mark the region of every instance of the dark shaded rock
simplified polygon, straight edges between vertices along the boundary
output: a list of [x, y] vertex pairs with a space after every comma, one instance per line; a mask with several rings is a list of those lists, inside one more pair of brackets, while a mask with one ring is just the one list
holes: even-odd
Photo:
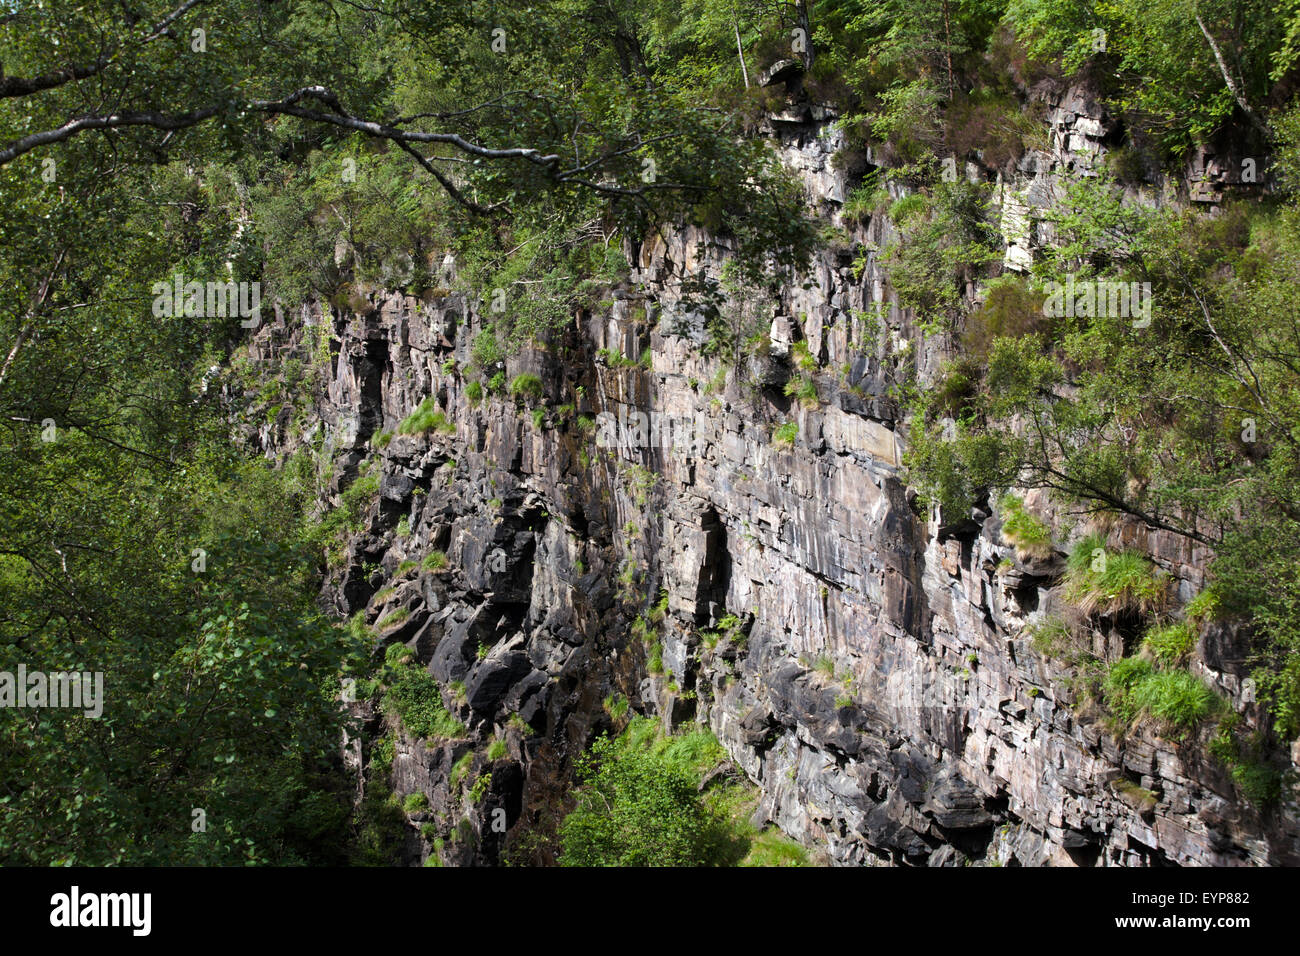
[[437, 680], [444, 683], [465, 678], [477, 656], [477, 645], [491, 636], [491, 630], [485, 622], [490, 613], [487, 607], [481, 607], [466, 620], [452, 624], [438, 644], [428, 666], [429, 673]]
[[469, 705], [475, 712], [492, 713], [505, 696], [507, 691], [514, 683], [532, 670], [532, 666], [526, 654], [521, 651], [512, 651], [501, 655], [491, 654], [475, 666], [466, 681], [466, 698]]
[[775, 721], [771, 712], [764, 708], [756, 705], [748, 710], [740, 722], [741, 738], [748, 746], [760, 751], [771, 746], [774, 740]]
[[929, 797], [924, 808], [940, 826], [950, 830], [963, 830], [987, 826], [994, 822], [994, 818], [984, 807], [983, 797], [969, 782], [952, 770], [945, 768], [937, 774], [930, 788]]
[[549, 694], [550, 680], [546, 674], [538, 670], [533, 670], [512, 686], [502, 702], [502, 711], [514, 713], [531, 726], [536, 726], [535, 721], [544, 716], [544, 712]]
[[409, 500], [416, 486], [414, 481], [402, 471], [394, 472], [385, 470], [381, 476], [379, 489], [380, 497], [388, 502], [394, 502], [403, 503]]
[[787, 84], [802, 77], [804, 70], [803, 64], [800, 60], [786, 59], [777, 61], [759, 74], [757, 80], [759, 86], [770, 86], [780, 83]]

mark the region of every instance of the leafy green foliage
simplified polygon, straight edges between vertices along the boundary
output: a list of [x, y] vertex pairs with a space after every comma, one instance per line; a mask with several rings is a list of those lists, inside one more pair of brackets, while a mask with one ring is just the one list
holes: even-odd
[[363, 520], [379, 489], [379, 474], [373, 473], [356, 477], [340, 494], [340, 504], [326, 513], [322, 518], [309, 532], [309, 538], [316, 546], [328, 548], [332, 554], [337, 554], [344, 537], [360, 530]]
[[[666, 224], [695, 223], [736, 245], [735, 281], [715, 295], [710, 347], [739, 365], [773, 284], [797, 273], [819, 242], [799, 185], [761, 139], [740, 135], [783, 97], [736, 82], [789, 53], [788, 9], [754, 2], [409, 3], [231, 3], [185, 6], [169, 32], [153, 29], [174, 5], [9, 4], [0, 22], [6, 95], [0, 98], [0, 381], [0, 667], [104, 670], [108, 697], [101, 721], [57, 711], [0, 713], [0, 862], [22, 864], [337, 863], [343, 853], [349, 789], [337, 775], [338, 677], [358, 673], [365, 622], [334, 628], [315, 606], [322, 549], [333, 560], [372, 511], [379, 476], [359, 474], [317, 522], [307, 518], [333, 464], [308, 450], [271, 470], [231, 450], [232, 428], [294, 428], [306, 412], [304, 368], [328, 368], [341, 324], [374, 315], [380, 288], [403, 291], [456, 314], [471, 300], [494, 324], [476, 335], [466, 396], [505, 392], [507, 352], [558, 335], [627, 273], [622, 250]], [[894, 209], [903, 238], [884, 254], [896, 290], [931, 332], [959, 332], [976, 362], [949, 369], [943, 388], [915, 397], [908, 466], [925, 499], [961, 514], [990, 487], [1031, 487], [1187, 537], [1214, 552], [1212, 601], [1194, 611], [1250, 628], [1259, 691], [1288, 740], [1300, 729], [1300, 544], [1292, 501], [1300, 474], [1297, 328], [1288, 320], [1300, 274], [1300, 219], [1292, 204], [1222, 209], [1220, 216], [1126, 207], [1102, 179], [1079, 183], [1049, 226], [1062, 245], [1045, 251], [1031, 282], [995, 278], [972, 316], [970, 290], [993, 271], [998, 242], [982, 188], [934, 182], [940, 158], [1008, 163], [1027, 142], [1017, 92], [1042, 70], [1024, 50], [1090, 72], [1139, 149], [1150, 138], [1174, 155], [1259, 113], [1278, 136], [1281, 185], [1295, 189], [1300, 113], [1267, 112], [1286, 98], [1300, 22], [1291, 0], [1243, 15], [1225, 0], [1144, 0], [1128, 6], [1061, 0], [846, 1], [811, 3], [816, 57], [806, 88], [842, 109], [850, 164], [874, 135], [911, 191]], [[263, 316], [319, 305], [298, 354], [244, 350], [239, 317], [152, 317], [151, 284], [177, 276], [262, 284]], [[1118, 316], [1043, 317], [1040, 285], [1072, 275], [1151, 282], [1156, 321], [1145, 333]], [[394, 656], [384, 698], [414, 733], [453, 731], [428, 675]], [[379, 863], [402, 836], [401, 806], [368, 787], [356, 859]], [[1103, 580], [1076, 569], [1081, 600], [1154, 608], [1140, 561]], [[1273, 786], [1263, 747], [1233, 738], [1234, 775], [1259, 794]], [[439, 136], [406, 148], [347, 130], [343, 112]], [[1143, 707], [1184, 720], [1199, 709], [1196, 691], [1173, 678]], [[28, 141], [94, 110], [131, 123]], [[403, 434], [455, 430], [429, 399], [401, 426]], [[890, 192], [877, 179], [851, 194], [850, 217], [883, 208]], [[1242, 90], [1231, 93], [1206, 34], [1220, 46]], [[1151, 635], [1151, 653], [1166, 663], [1182, 644]], [[214, 50], [198, 55], [187, 42], [200, 21]], [[795, 383], [793, 398], [818, 403], [811, 376]], [[206, 808], [209, 830], [192, 832], [186, 808]], [[336, 106], [312, 93], [283, 99], [313, 84], [330, 89]], [[495, 26], [507, 31], [505, 51], [490, 48]]]
[[697, 792], [699, 775], [724, 755], [710, 733], [698, 732], [678, 738], [657, 738], [652, 720], [636, 717], [619, 739], [599, 738], [579, 762], [578, 806], [561, 823], [562, 866], [692, 866], [719, 865], [731, 850], [726, 818]]
[[[1063, 502], [1126, 517], [1213, 548], [1214, 616], [1254, 627], [1254, 676], [1283, 736], [1293, 736], [1300, 724], [1300, 597], [1293, 585], [1300, 562], [1300, 533], [1290, 501], [1300, 470], [1298, 381], [1292, 370], [1300, 353], [1298, 331], [1280, 317], [1300, 277], [1300, 216], [1290, 199], [1280, 208], [1229, 205], [1220, 216], [1125, 206], [1118, 191], [1100, 177], [1076, 184], [1053, 215], [1060, 246], [1048, 248], [1035, 269], [1039, 281], [1087, 283], [1097, 276], [1150, 283], [1150, 327], [1136, 328], [1132, 316], [1085, 314], [1039, 322], [1017, 304], [988, 343], [986, 366], [964, 392], [961, 418], [945, 437], [934, 398], [918, 393], [907, 463], [922, 494], [955, 510], [964, 509], [989, 486], [1045, 487]], [[1123, 557], [1108, 585], [1076, 566], [1077, 597], [1098, 608], [1116, 602], [1150, 610], [1160, 605], [1157, 591], [1137, 561]], [[1132, 591], [1121, 595], [1121, 571], [1128, 575]]]
[[403, 811], [408, 815], [421, 812], [427, 809], [429, 805], [428, 796], [421, 792], [408, 793], [403, 802]]
[[1009, 494], [1001, 498], [1000, 507], [1004, 515], [1001, 533], [1005, 541], [1016, 549], [1018, 557], [1022, 559], [1029, 557], [1042, 558], [1050, 556], [1053, 552], [1051, 531], [1047, 524], [1027, 510], [1022, 499]]
[[1067, 623], [1057, 616], [1047, 616], [1030, 625], [1026, 630], [1032, 646], [1037, 653], [1049, 656], [1058, 656], [1068, 651], [1073, 643], [1073, 632]]
[[820, 400], [816, 385], [812, 378], [806, 375], [793, 378], [787, 382], [783, 392], [788, 396], [796, 399], [804, 408], [813, 409], [818, 407]]
[[1282, 794], [1284, 785], [1290, 776], [1284, 756], [1279, 756], [1269, 745], [1266, 735], [1256, 732], [1242, 735], [1240, 731], [1241, 716], [1230, 712], [1220, 722], [1209, 748], [1214, 757], [1229, 768], [1235, 782], [1250, 801], [1261, 807], [1274, 803]]
[[985, 268], [1002, 257], [1001, 239], [991, 221], [986, 187], [963, 182], [939, 183], [928, 197], [915, 193], [897, 200], [891, 208], [891, 216], [898, 224], [903, 237], [885, 251], [884, 263], [902, 304], [916, 310], [919, 321], [928, 332], [954, 328], [964, 305], [963, 286], [984, 273]]
[[430, 431], [446, 434], [455, 434], [455, 425], [437, 405], [436, 399], [432, 396], [424, 399], [412, 413], [400, 423], [397, 431], [401, 434], [418, 434]]
[[561, 865], [732, 866], [809, 866], [808, 851], [776, 830], [758, 831], [748, 820], [756, 803], [756, 791], [746, 782], [725, 778], [701, 791], [704, 775], [727, 757], [712, 733], [699, 729], [671, 736], [660, 733], [654, 720], [634, 716], [618, 738], [600, 737], [579, 762], [577, 805], [560, 825]]
[[528, 398], [537, 399], [543, 394], [543, 383], [538, 375], [531, 373], [522, 373], [514, 378], [510, 385], [510, 394], [516, 398]]
[[1281, 40], [1286, 16], [1294, 30], [1294, 13], [1278, 6], [1262, 7], [1250, 17], [1241, 17], [1239, 7], [1226, 0], [1193, 3], [1189, 0], [1145, 0], [1122, 4], [1065, 0], [1012, 0], [1007, 6], [1007, 17], [1034, 57], [1059, 60], [1066, 71], [1076, 72], [1091, 64], [1101, 76], [1109, 78], [1104, 91], [1111, 109], [1130, 118], [1171, 150], [1184, 150], [1193, 143], [1206, 141], [1231, 118], [1237, 105], [1197, 17], [1232, 65], [1234, 80], [1248, 102], [1263, 107], [1272, 80], [1281, 75], [1274, 72], [1293, 57], [1294, 45]]
[[614, 721], [621, 721], [628, 713], [630, 706], [629, 701], [624, 697], [620, 695], [611, 694], [604, 699], [603, 706], [606, 711]]
[[385, 710], [399, 720], [404, 728], [414, 737], [430, 739], [462, 737], [467, 730], [446, 710], [437, 681], [417, 664], [404, 663], [389, 669], [386, 676], [387, 688], [383, 701]]
[[[103, 711], [98, 720], [67, 709], [0, 710], [0, 859], [15, 865], [209, 864], [340, 862], [347, 841], [348, 789], [331, 764], [344, 717], [337, 706], [341, 675], [360, 666], [359, 648], [320, 615], [307, 587], [315, 563], [301, 536], [301, 501], [288, 474], [208, 451], [187, 459], [183, 476], [141, 466], [135, 456], [72, 435], [42, 451], [42, 467], [78, 467], [58, 497], [3, 497], [10, 515], [22, 500], [49, 510], [29, 513], [9, 529], [0, 568], [11, 639], [0, 643], [0, 668], [13, 673], [20, 661], [30, 668], [103, 672]], [[30, 533], [78, 547], [54, 576], [34, 572], [48, 566]], [[106, 478], [119, 490], [83, 502], [78, 486]], [[193, 831], [191, 808], [205, 810], [206, 831]], [[185, 493], [155, 499], [159, 487]], [[201, 565], [190, 551], [201, 544], [206, 555]]]
[[1177, 622], [1149, 630], [1143, 641], [1143, 648], [1151, 653], [1160, 665], [1168, 667], [1182, 663], [1192, 652], [1195, 647], [1197, 635], [1187, 622]]

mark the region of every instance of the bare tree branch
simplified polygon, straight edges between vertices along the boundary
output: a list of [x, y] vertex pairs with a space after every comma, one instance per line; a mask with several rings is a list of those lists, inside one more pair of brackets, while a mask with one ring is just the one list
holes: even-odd
[[86, 130], [142, 126], [166, 130], [173, 130], [191, 127], [217, 115], [221, 111], [216, 107], [206, 107], [183, 114], [173, 115], [154, 112], [129, 112], [84, 116], [71, 120], [59, 127], [33, 134], [15, 141], [0, 151], [0, 167], [36, 148], [64, 141]]

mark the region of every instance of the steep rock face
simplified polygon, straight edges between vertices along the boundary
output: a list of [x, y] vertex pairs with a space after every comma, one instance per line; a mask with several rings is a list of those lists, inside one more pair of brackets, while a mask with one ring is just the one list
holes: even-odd
[[[924, 338], [893, 299], [876, 257], [895, 233], [880, 214], [851, 229], [854, 246], [822, 252], [807, 282], [772, 300], [729, 295], [722, 317], [767, 333], [760, 347], [732, 364], [709, 352], [711, 309], [684, 289], [721, 276], [728, 248], [695, 228], [657, 237], [629, 250], [633, 275], [596, 314], [583, 314], [548, 348], [511, 357], [505, 374], [537, 373], [546, 389], [540, 399], [470, 398], [463, 374], [481, 317], [460, 295], [424, 303], [401, 295], [375, 296], [364, 313], [323, 314], [311, 305], [258, 334], [255, 359], [299, 352], [305, 327], [328, 327], [335, 344], [315, 416], [301, 432], [282, 416], [257, 438], [274, 453], [311, 441], [340, 463], [328, 492], [337, 492], [372, 455], [381, 477], [378, 497], [328, 581], [324, 597], [341, 616], [363, 610], [385, 644], [403, 641], [445, 689], [444, 700], [468, 730], [459, 741], [398, 740], [391, 781], [397, 794], [424, 793], [441, 850], [411, 834], [406, 857], [469, 864], [550, 859], [544, 843], [563, 811], [573, 757], [612, 722], [601, 702], [612, 694], [672, 724], [704, 721], [763, 793], [759, 814], [840, 864], [1251, 864], [1300, 862], [1294, 806], [1261, 818], [1194, 742], [1175, 743], [1141, 728], [1118, 741], [1074, 699], [1059, 664], [1036, 653], [1022, 632], [1026, 621], [1052, 607], [1059, 559], [1024, 563], [1001, 541], [992, 509], [957, 517], [920, 513], [899, 476], [904, 431], [889, 386], [907, 373], [929, 382], [946, 355], [942, 342]], [[1074, 90], [1049, 102], [1052, 150], [1028, 154], [999, 192], [1008, 268], [1022, 267], [1050, 235], [1035, 215], [1063, 192], [1065, 175], [1096, 162], [1108, 129], [1098, 110]], [[823, 123], [785, 121], [773, 135], [827, 217], [836, 223], [846, 184], [830, 163], [837, 135]], [[1200, 588], [1206, 557], [1167, 535], [1126, 527], [1120, 532], [1172, 574], [1184, 599]], [[1243, 692], [1241, 662], [1209, 648], [1199, 671], [1254, 722], [1260, 717]], [[784, 396], [798, 341], [818, 364], [815, 407]], [[430, 395], [446, 417], [446, 426], [376, 444]], [[432, 551], [446, 552], [447, 570], [419, 566]], [[662, 672], [649, 673], [647, 647], [661, 647]], [[1099, 634], [1099, 654], [1117, 656], [1123, 648]], [[795, 422], [793, 441], [773, 440], [775, 427]], [[667, 612], [647, 614], [664, 591]]]

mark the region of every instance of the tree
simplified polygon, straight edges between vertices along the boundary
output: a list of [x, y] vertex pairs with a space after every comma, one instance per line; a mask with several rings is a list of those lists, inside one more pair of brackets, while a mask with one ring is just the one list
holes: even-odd
[[[954, 391], [942, 387], [917, 395], [909, 461], [921, 489], [958, 516], [987, 488], [1044, 487], [1075, 513], [1119, 515], [1198, 543], [1215, 555], [1209, 568], [1221, 610], [1254, 632], [1258, 682], [1268, 688], [1281, 735], [1297, 733], [1300, 693], [1295, 662], [1300, 608], [1291, 585], [1300, 566], [1300, 518], [1291, 493], [1300, 474], [1300, 335], [1286, 305], [1300, 279], [1300, 211], [1236, 205], [1217, 218], [1194, 212], [1126, 207], [1117, 189], [1097, 180], [1076, 184], [1054, 223], [1062, 241], [1036, 267], [1037, 281], [1075, 289], [1076, 307], [1067, 314], [1045, 312], [992, 337], [986, 365], [964, 384], [956, 428], [944, 434], [936, 401]], [[1122, 312], [1095, 291], [1097, 280], [1113, 282], [1124, 292]], [[988, 319], [978, 312], [967, 321], [972, 326]]]

